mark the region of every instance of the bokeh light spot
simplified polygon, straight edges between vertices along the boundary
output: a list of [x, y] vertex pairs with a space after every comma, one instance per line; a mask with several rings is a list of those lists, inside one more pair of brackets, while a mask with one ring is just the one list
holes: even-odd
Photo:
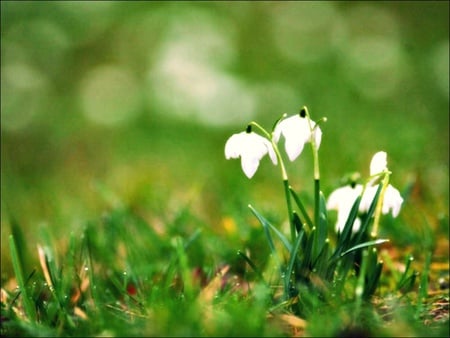
[[430, 55], [429, 62], [431, 66], [431, 74], [435, 82], [438, 89], [444, 97], [449, 98], [449, 40], [440, 43], [435, 46], [431, 51]]
[[304, 64], [315, 62], [321, 60], [325, 57], [332, 55], [334, 48], [339, 42], [341, 38], [341, 18], [333, 3], [327, 2], [283, 2], [275, 4], [271, 12], [272, 18], [271, 22], [274, 42], [282, 56], [289, 60]]
[[395, 96], [405, 75], [405, 63], [404, 53], [401, 47], [398, 27], [391, 13], [386, 10], [369, 5], [360, 5], [351, 8], [346, 14], [345, 30], [345, 38], [339, 49], [339, 61], [342, 73], [347, 81], [355, 90], [368, 99], [377, 99]]
[[47, 78], [40, 71], [25, 63], [17, 63], [13, 64], [8, 64], [2, 67], [1, 80], [1, 128], [8, 130], [19, 130], [27, 126], [35, 117], [39, 112], [43, 110], [48, 98], [49, 91]]
[[125, 69], [118, 66], [110, 65], [102, 65], [92, 70], [86, 74], [80, 85], [80, 99], [82, 110], [86, 117], [93, 122], [103, 125], [114, 126], [125, 122], [135, 117], [139, 110], [140, 106], [140, 98], [139, 89], [137, 84], [130, 73]]
[[226, 28], [228, 22], [223, 18], [217, 18], [210, 14], [207, 15], [201, 11], [192, 11], [177, 16], [168, 29], [167, 36], [156, 59], [149, 72], [149, 103], [162, 113], [181, 118], [185, 118], [208, 125], [235, 125], [245, 123], [254, 115], [255, 107], [255, 97], [252, 89], [236, 76], [225, 69], [233, 63], [235, 56], [235, 50], [230, 33]]

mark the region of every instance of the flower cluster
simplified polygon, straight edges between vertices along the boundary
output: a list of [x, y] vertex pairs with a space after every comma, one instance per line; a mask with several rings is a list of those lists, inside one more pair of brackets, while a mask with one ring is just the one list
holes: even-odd
[[[349, 185], [338, 188], [331, 193], [327, 202], [327, 209], [338, 211], [336, 226], [336, 231], [342, 231], [349, 215], [352, 207], [358, 196], [362, 195], [361, 201], [359, 207], [359, 213], [367, 212], [375, 196], [377, 189], [375, 182], [379, 179], [380, 175], [389, 174], [387, 166], [387, 153], [383, 151], [378, 151], [372, 158], [370, 165], [370, 178], [365, 188], [361, 184], [357, 184], [353, 182]], [[387, 214], [390, 210], [393, 217], [398, 217], [403, 200], [398, 190], [388, 183], [385, 190], [382, 208], [382, 213]], [[353, 226], [353, 231], [357, 231], [362, 223], [357, 218]]]
[[267, 153], [275, 166], [278, 164], [276, 150], [272, 141], [276, 144], [279, 142], [281, 135], [285, 138], [285, 150], [290, 160], [293, 161], [300, 155], [306, 143], [314, 141], [317, 148], [320, 147], [322, 132], [315, 122], [309, 119], [305, 109], [301, 109], [300, 113], [281, 120], [276, 125], [271, 137], [266, 131], [267, 138], [261, 136], [252, 131], [251, 125], [247, 126], [247, 130], [233, 135], [227, 140], [225, 147], [225, 155], [226, 159], [235, 158], [241, 158], [241, 163], [243, 171], [248, 178], [252, 178], [259, 166], [260, 161]]
[[[321, 143], [322, 133], [319, 124], [310, 119], [307, 109], [303, 107], [298, 114], [289, 117], [283, 116], [275, 125], [271, 134], [255, 122], [250, 123], [245, 131], [232, 135], [225, 144], [225, 159], [236, 158], [241, 158], [241, 164], [243, 171], [248, 178], [252, 178], [257, 170], [261, 160], [267, 153], [273, 164], [282, 166], [283, 180], [287, 181], [282, 159], [278, 147], [278, 143], [283, 135], [286, 154], [290, 161], [294, 161], [302, 152], [306, 143], [311, 143], [316, 156]], [[331, 193], [327, 202], [327, 210], [337, 210], [336, 232], [342, 231], [347, 220], [353, 205], [358, 197], [362, 196], [359, 207], [359, 213], [367, 212], [376, 194], [378, 187], [376, 183], [383, 177], [389, 176], [390, 173], [387, 166], [387, 154], [383, 151], [379, 151], [373, 157], [370, 164], [370, 177], [365, 185], [353, 183], [347, 186], [340, 187]], [[381, 213], [386, 214], [390, 212], [395, 218], [399, 213], [403, 200], [398, 190], [390, 184], [386, 184], [381, 203]], [[358, 231], [362, 222], [357, 218], [353, 225], [353, 231]], [[263, 136], [252, 131], [252, 125], [262, 132]], [[318, 170], [318, 159], [315, 157], [315, 164]], [[319, 177], [318, 172], [315, 178]]]

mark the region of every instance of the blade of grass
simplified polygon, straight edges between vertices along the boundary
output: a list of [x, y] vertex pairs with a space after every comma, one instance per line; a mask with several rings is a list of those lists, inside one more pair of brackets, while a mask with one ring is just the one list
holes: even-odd
[[378, 259], [378, 250], [374, 247], [368, 250], [368, 261], [366, 269], [366, 276], [365, 281], [366, 283], [364, 288], [363, 299], [368, 300], [374, 293], [378, 285], [383, 265], [383, 262]]
[[254, 263], [246, 254], [239, 250], [237, 253], [239, 257], [243, 258], [249, 265], [254, 271], [260, 279], [260, 280], [264, 282], [264, 284], [268, 285], [263, 276], [262, 273], [257, 267]]
[[[414, 256], [410, 255], [406, 258], [405, 265], [405, 269], [400, 279], [397, 284], [396, 289], [399, 290], [403, 289], [407, 292], [409, 292], [405, 290], [410, 290], [415, 279], [415, 275], [414, 271], [411, 275], [408, 276], [409, 270], [411, 266], [411, 264], [414, 260]], [[405, 288], [403, 287], [406, 286]]]
[[375, 211], [377, 204], [382, 188], [382, 184], [379, 184], [377, 190], [366, 215], [366, 217], [362, 223], [360, 228], [358, 231], [354, 241], [352, 241], [352, 242], [357, 244], [363, 240], [363, 235], [364, 237], [366, 233], [373, 215]]
[[312, 263], [313, 258], [312, 253], [313, 246], [315, 239], [314, 239], [316, 235], [316, 229], [314, 226], [308, 235], [305, 247], [303, 252], [301, 253], [303, 254], [301, 264], [301, 270], [307, 271], [311, 269]]
[[313, 250], [313, 260], [316, 260], [320, 254], [325, 243], [327, 236], [328, 229], [327, 228], [327, 213], [325, 197], [323, 195], [319, 190], [318, 196], [319, 202], [317, 206], [318, 210], [317, 211], [317, 223], [316, 221], [317, 229]]
[[299, 209], [302, 214], [305, 221], [309, 228], [310, 229], [311, 229], [315, 226], [314, 225], [305, 208], [299, 197], [296, 193], [292, 188], [293, 187], [289, 187], [289, 189]]
[[368, 252], [367, 250], [363, 250], [362, 255], [362, 259], [359, 277], [358, 277], [356, 286], [355, 291], [355, 302], [354, 321], [357, 322], [361, 311], [362, 302], [363, 298], [365, 283], [366, 273], [368, 262], [367, 263], [368, 257]]
[[[293, 249], [290, 253], [290, 257], [285, 275], [284, 274], [284, 279], [285, 291], [289, 291], [291, 287], [291, 276], [293, 271], [294, 265], [295, 264], [298, 257], [297, 258], [297, 253], [301, 243], [304, 232], [302, 232], [296, 239]], [[285, 300], [289, 299], [289, 294], [285, 294]], [[294, 285], [295, 283], [295, 275], [294, 277]]]
[[257, 218], [260, 222], [264, 229], [269, 245], [272, 254], [276, 255], [276, 250], [273, 241], [271, 234], [270, 236], [269, 227], [269, 222], [258, 212], [250, 205], [248, 205], [248, 206], [252, 212]]
[[279, 238], [288, 251], [290, 252], [292, 248], [292, 246], [291, 244], [285, 236], [274, 226], [269, 222], [267, 222], [268, 225], [274, 232]]
[[178, 259], [180, 271], [183, 283], [183, 292], [184, 296], [188, 299], [192, 299], [194, 291], [193, 281], [191, 277], [191, 273], [190, 271], [188, 259], [185, 249], [185, 243], [183, 243], [183, 239], [178, 235], [175, 239], [175, 247]]
[[29, 320], [34, 323], [37, 318], [36, 309], [26, 287], [22, 267], [13, 235], [10, 235], [9, 238], [11, 257], [13, 268], [17, 281], [19, 289], [22, 295], [22, 300], [25, 312]]
[[354, 246], [341, 254], [340, 257], [342, 257], [354, 251], [367, 247], [374, 245], [378, 245], [389, 241], [389, 239], [379, 239], [371, 241], [370, 241], [359, 244], [355, 246]]
[[432, 254], [431, 250], [430, 252], [429, 250], [426, 255], [424, 267], [420, 281], [419, 289], [417, 299], [417, 304], [415, 316], [416, 319], [419, 319], [421, 314], [422, 314], [424, 307], [424, 301], [426, 298], [428, 294], [428, 281], [429, 277]]

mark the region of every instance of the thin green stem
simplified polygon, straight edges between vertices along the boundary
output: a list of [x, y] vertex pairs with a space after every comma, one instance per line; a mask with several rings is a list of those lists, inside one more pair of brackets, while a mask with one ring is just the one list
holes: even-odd
[[[311, 135], [310, 140], [311, 147], [313, 155], [314, 169], [314, 223], [317, 229], [320, 227], [320, 173], [319, 159], [318, 150], [318, 146], [316, 143], [315, 132], [314, 128], [318, 128], [318, 124], [313, 125], [307, 107], [302, 108], [305, 112], [309, 127]], [[319, 242], [320, 238], [316, 235], [314, 242], [315, 254], [318, 254]], [[325, 117], [322, 121], [326, 121]]]
[[383, 205], [384, 197], [387, 187], [389, 183], [390, 172], [385, 172], [382, 184], [382, 187], [375, 211], [373, 225], [371, 233], [371, 238], [375, 239], [377, 237], [378, 233], [378, 228]]
[[289, 187], [289, 183], [288, 180], [283, 180], [285, 195], [289, 220], [291, 236], [292, 243], [294, 243], [296, 238], [296, 230], [295, 225], [293, 221], [293, 210], [292, 206], [291, 195]]
[[[314, 222], [316, 229], [319, 229], [320, 225], [320, 219], [319, 221], [320, 215], [320, 182], [317, 178], [314, 181]], [[316, 258], [319, 253], [319, 243], [320, 237], [321, 236], [317, 235], [314, 238], [314, 259]], [[321, 233], [319, 230], [316, 234]]]
[[288, 217], [291, 233], [291, 238], [293, 243], [294, 243], [296, 236], [295, 226], [293, 222], [293, 211], [290, 191], [289, 189], [289, 185], [287, 172], [277, 144], [273, 139], [273, 135], [268, 132], [260, 125], [256, 122], [252, 121], [250, 124], [254, 126], [260, 130], [268, 140], [270, 140], [274, 151], [280, 164], [281, 174], [283, 181], [284, 188], [287, 207]]

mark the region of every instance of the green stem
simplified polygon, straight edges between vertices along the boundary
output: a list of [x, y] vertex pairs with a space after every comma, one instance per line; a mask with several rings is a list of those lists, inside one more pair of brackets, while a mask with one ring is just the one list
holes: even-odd
[[296, 238], [296, 230], [295, 225], [293, 221], [293, 210], [292, 206], [291, 195], [289, 187], [289, 183], [288, 180], [283, 180], [285, 195], [287, 205], [287, 209], [289, 220], [291, 235], [291, 239], [293, 244], [294, 243]]
[[318, 256], [319, 252], [319, 244], [320, 236], [317, 234], [321, 233], [321, 229], [319, 229], [320, 225], [320, 219], [319, 221], [320, 213], [320, 182], [317, 178], [314, 181], [314, 224], [317, 230], [316, 235], [314, 238], [314, 251], [313, 249], [314, 254], [313, 255], [314, 259]]
[[[316, 143], [315, 135], [314, 130], [319, 125], [312, 126], [311, 119], [307, 107], [303, 107], [306, 114], [307, 119], [311, 134], [310, 142], [312, 150], [313, 155], [314, 169], [314, 223], [315, 227], [319, 230], [318, 233], [321, 233], [319, 216], [320, 218], [320, 171], [319, 162], [318, 147]], [[314, 257], [317, 257], [319, 249], [319, 244], [320, 236], [315, 236], [314, 243]], [[323, 120], [326, 121], [326, 119]]]
[[293, 216], [292, 218], [293, 213], [292, 204], [287, 172], [280, 152], [276, 143], [273, 138], [273, 136], [268, 132], [260, 125], [256, 122], [252, 121], [250, 124], [258, 128], [264, 135], [268, 140], [270, 140], [274, 151], [280, 164], [281, 174], [283, 181], [284, 188], [287, 207], [288, 217], [289, 222], [291, 231], [291, 235], [292, 243], [294, 243], [296, 237], [296, 233], [295, 226], [293, 222]]
[[384, 198], [385, 192], [389, 183], [389, 180], [390, 172], [386, 172], [383, 179], [382, 186], [382, 187], [375, 211], [374, 218], [373, 227], [371, 233], [371, 238], [375, 239], [377, 237], [378, 233], [378, 229], [380, 217], [381, 215]]

